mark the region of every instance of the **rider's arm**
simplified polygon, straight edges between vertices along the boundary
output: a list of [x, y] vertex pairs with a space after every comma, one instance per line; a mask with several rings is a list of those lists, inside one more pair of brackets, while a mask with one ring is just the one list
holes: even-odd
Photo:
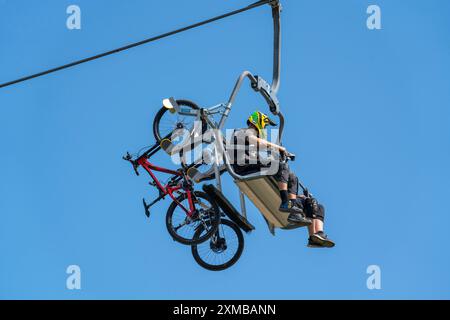
[[258, 145], [262, 145], [271, 148], [273, 148], [281, 152], [285, 152], [287, 151], [286, 148], [270, 142], [264, 139], [258, 138], [257, 136], [253, 135], [251, 136], [249, 136], [249, 142], [253, 143], [257, 143]]

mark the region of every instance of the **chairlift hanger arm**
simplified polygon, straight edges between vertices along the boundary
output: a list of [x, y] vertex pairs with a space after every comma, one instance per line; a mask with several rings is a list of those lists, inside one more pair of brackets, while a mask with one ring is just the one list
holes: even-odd
[[274, 25], [274, 46], [273, 69], [273, 77], [271, 89], [272, 93], [277, 94], [279, 89], [280, 83], [281, 56], [281, 23], [280, 14], [282, 10], [282, 7], [278, 0], [271, 3], [272, 7], [272, 13]]

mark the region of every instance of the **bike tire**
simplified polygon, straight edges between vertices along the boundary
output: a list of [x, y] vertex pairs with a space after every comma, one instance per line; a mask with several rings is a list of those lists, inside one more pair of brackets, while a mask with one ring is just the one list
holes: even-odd
[[[242, 232], [240, 228], [233, 222], [222, 218], [218, 227], [218, 231], [221, 228], [220, 223], [229, 227], [233, 230], [237, 237], [238, 241], [238, 247], [236, 251], [231, 258], [227, 261], [221, 264], [214, 265], [207, 262], [203, 260], [199, 253], [198, 246], [197, 244], [191, 246], [191, 250], [194, 260], [202, 267], [208, 270], [213, 271], [222, 271], [231, 267], [238, 261], [242, 254], [244, 247], [244, 237]], [[194, 236], [194, 238], [202, 233], [202, 230], [199, 229]]]

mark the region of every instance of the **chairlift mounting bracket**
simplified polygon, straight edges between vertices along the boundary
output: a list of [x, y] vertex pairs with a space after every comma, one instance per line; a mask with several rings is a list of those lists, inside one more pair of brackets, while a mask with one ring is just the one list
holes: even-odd
[[269, 84], [269, 83], [259, 76], [255, 76], [257, 82], [253, 82], [251, 85], [254, 90], [261, 93], [269, 105], [270, 109], [270, 110], [274, 115], [278, 115], [280, 110], [279, 100]]
[[269, 5], [270, 5], [274, 8], [279, 7], [281, 8], [280, 0], [274, 0], [270, 2], [269, 1]]

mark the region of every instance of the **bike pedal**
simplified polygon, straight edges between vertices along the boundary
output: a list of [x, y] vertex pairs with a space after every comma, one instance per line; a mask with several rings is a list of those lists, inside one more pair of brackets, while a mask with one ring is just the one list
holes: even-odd
[[150, 209], [149, 211], [150, 205], [147, 204], [144, 198], [143, 199], [143, 203], [145, 211], [145, 215], [146, 215], [148, 219], [150, 216]]

